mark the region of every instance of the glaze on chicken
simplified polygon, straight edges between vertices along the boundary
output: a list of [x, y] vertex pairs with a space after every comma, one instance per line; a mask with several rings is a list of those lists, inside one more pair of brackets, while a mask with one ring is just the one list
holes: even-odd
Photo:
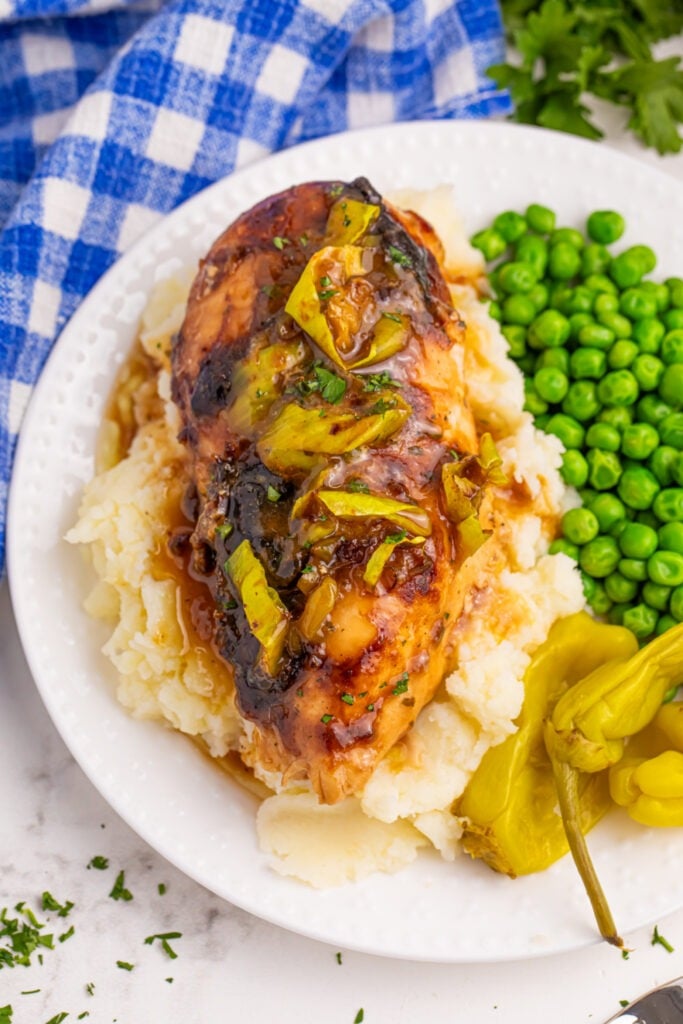
[[211, 591], [213, 606], [213, 642], [233, 670], [238, 706], [252, 736], [246, 759], [287, 779], [309, 779], [322, 800], [331, 803], [360, 790], [379, 760], [410, 727], [449, 669], [452, 628], [472, 583], [472, 556], [487, 537], [478, 514], [486, 487], [500, 473], [494, 447], [480, 442], [465, 399], [460, 348], [463, 327], [439, 268], [440, 244], [431, 227], [415, 215], [397, 211], [362, 178], [350, 184], [329, 182], [298, 185], [248, 210], [220, 236], [203, 262], [191, 292], [184, 324], [173, 350], [173, 395], [185, 424], [181, 435], [191, 454], [194, 488], [187, 505], [193, 517], [188, 572]]

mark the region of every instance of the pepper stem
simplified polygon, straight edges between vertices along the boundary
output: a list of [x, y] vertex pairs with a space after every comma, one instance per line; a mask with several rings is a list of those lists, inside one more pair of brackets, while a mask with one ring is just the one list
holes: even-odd
[[618, 934], [608, 903], [591, 859], [580, 822], [580, 810], [578, 788], [578, 772], [568, 764], [551, 757], [555, 783], [564, 827], [572, 856], [591, 903], [597, 924], [603, 938], [612, 945], [623, 948], [623, 940]]

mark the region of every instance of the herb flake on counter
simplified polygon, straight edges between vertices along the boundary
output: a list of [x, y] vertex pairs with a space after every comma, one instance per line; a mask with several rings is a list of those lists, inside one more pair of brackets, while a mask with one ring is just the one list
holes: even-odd
[[674, 953], [674, 948], [665, 937], [660, 934], [656, 925], [653, 931], [651, 942], [651, 946], [660, 945], [669, 953]]
[[109, 862], [108, 858], [100, 855], [95, 855], [87, 865], [87, 869], [106, 870], [109, 866]]
[[78, 1015], [77, 1020], [81, 1020], [90, 1015], [89, 1011], [83, 1011], [82, 1013]]
[[165, 895], [167, 888], [165, 883], [159, 883], [157, 887], [158, 894], [161, 896]]
[[59, 917], [67, 917], [74, 905], [73, 901], [68, 901], [62, 905], [54, 898], [50, 892], [46, 891], [42, 893], [42, 909], [48, 911], [56, 912]]
[[338, 965], [342, 965], [342, 953], [337, 951], [336, 956], [336, 961]]
[[168, 977], [164, 980], [168, 983], [173, 983], [174, 979], [173, 977]]
[[[31, 957], [40, 947], [54, 949], [53, 935], [41, 933], [46, 924], [38, 921], [33, 911], [22, 902], [15, 906], [14, 911], [23, 916], [25, 920], [20, 917], [10, 917], [8, 908], [3, 908], [0, 912], [0, 970], [4, 967], [27, 966], [31, 965]], [[38, 951], [37, 958], [42, 963], [41, 955]]]
[[624, 1008], [625, 1007], [629, 1005], [629, 1000], [625, 999], [620, 999], [619, 1002], [620, 1007]]
[[69, 1015], [69, 1013], [63, 1011], [50, 1018], [51, 1019], [45, 1023], [48, 1024], [61, 1024]]
[[134, 970], [135, 965], [121, 960], [117, 960], [116, 965], [118, 968], [129, 972]]
[[169, 940], [182, 938], [182, 933], [178, 932], [169, 932], [167, 933], [160, 933], [151, 935], [145, 938], [144, 944], [151, 945], [157, 940], [160, 942], [165, 953], [172, 959], [176, 959], [178, 955], [169, 944]]
[[41, 989], [37, 988], [36, 989], [28, 990], [24, 990], [19, 993], [22, 995], [28, 995], [40, 993]]
[[361, 1024], [364, 1020], [364, 1012], [363, 1008], [360, 1008], [357, 1013], [354, 1019], [354, 1024]]
[[0, 1007], [0, 1024], [11, 1024], [12, 1020], [13, 1009], [11, 1005], [8, 1004], [3, 1007]]
[[71, 937], [72, 937], [75, 931], [73, 924], [67, 931], [63, 933], [58, 936], [58, 940], [61, 944], [66, 941]]
[[109, 894], [109, 897], [115, 900], [131, 901], [133, 897], [132, 893], [125, 887], [125, 871], [121, 870], [117, 876], [113, 887]]
[[95, 988], [95, 984], [91, 982], [90, 982], [86, 984], [85, 988], [88, 995], [93, 996]]

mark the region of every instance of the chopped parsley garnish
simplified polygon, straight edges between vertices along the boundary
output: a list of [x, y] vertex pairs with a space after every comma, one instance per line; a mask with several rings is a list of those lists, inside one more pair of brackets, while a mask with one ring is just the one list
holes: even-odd
[[267, 500], [274, 503], [280, 500], [281, 494], [277, 489], [270, 485], [268, 485], [267, 492]]
[[166, 933], [160, 933], [145, 937], [144, 944], [151, 945], [153, 944], [155, 940], [159, 940], [165, 953], [172, 959], [176, 959], [178, 955], [172, 948], [170, 945], [169, 940], [181, 938], [183, 933], [177, 932], [170, 932]]
[[68, 901], [63, 905], [58, 902], [47, 890], [42, 896], [42, 906], [43, 910], [57, 912], [58, 916], [62, 917], [66, 917], [74, 906], [73, 902]]
[[366, 710], [370, 712], [374, 711], [375, 710], [375, 706], [374, 703], [370, 703], [369, 705], [368, 703]]
[[396, 407], [396, 400], [386, 400], [381, 398], [370, 407], [369, 414], [382, 414]]
[[3, 1007], [0, 1007], [0, 1024], [11, 1024], [12, 1020], [13, 1009], [11, 1005], [8, 1004]]
[[[38, 921], [33, 911], [22, 902], [16, 905], [15, 911], [27, 920], [17, 917], [10, 917], [8, 908], [3, 908], [0, 912], [0, 971], [3, 967], [30, 966], [32, 954], [40, 948], [54, 949], [53, 934], [41, 934], [45, 924]], [[37, 959], [41, 960], [40, 952]]]
[[157, 887], [158, 893], [160, 896], [165, 895], [167, 888], [165, 883], [159, 883]]
[[317, 380], [319, 390], [324, 400], [333, 404], [338, 403], [343, 397], [347, 389], [347, 385], [345, 380], [324, 367], [316, 367], [314, 372]]
[[336, 953], [336, 958], [337, 964], [341, 965], [342, 963], [342, 955], [341, 951]]
[[122, 869], [117, 876], [113, 887], [109, 895], [111, 899], [118, 900], [129, 901], [133, 899], [133, 895], [125, 886], [125, 873]]
[[619, 999], [619, 1004], [622, 1008], [628, 1006], [629, 1004], [629, 1000], [625, 999]]
[[281, 236], [275, 236], [273, 239], [273, 243], [276, 248], [281, 251], [283, 250], [285, 246], [289, 245], [290, 243], [289, 239]]
[[353, 705], [355, 702], [355, 698], [351, 693], [346, 692], [341, 695], [341, 700], [348, 705]]
[[77, 1020], [81, 1020], [90, 1015], [90, 1011], [83, 1011], [82, 1013], [78, 1015]]
[[329, 190], [329, 195], [336, 198], [342, 193], [344, 188], [343, 184], [338, 184], [333, 186]]
[[135, 965], [121, 960], [116, 960], [116, 966], [120, 969], [125, 970], [130, 972], [130, 971], [134, 970]]
[[320, 286], [323, 288], [327, 288], [331, 287], [333, 283], [330, 277], [325, 275], [320, 278]]
[[20, 995], [27, 995], [39, 993], [42, 990], [38, 988], [31, 990], [25, 990], [21, 991]]
[[399, 382], [395, 381], [387, 371], [368, 375], [364, 380], [363, 390], [367, 392], [373, 392], [383, 390], [387, 388], [399, 388], [402, 386]]
[[75, 930], [73, 924], [67, 931], [63, 933], [58, 936], [58, 940], [61, 944], [66, 941], [73, 936]]
[[380, 315], [384, 318], [388, 319], [392, 321], [400, 324], [402, 323], [402, 319], [400, 315], [395, 313], [385, 311]]
[[229, 522], [223, 522], [215, 527], [215, 535], [219, 537], [223, 540], [227, 539], [233, 531], [233, 525]]
[[354, 1024], [361, 1024], [364, 1020], [364, 1011], [361, 1007], [358, 1011], [354, 1020]]
[[308, 236], [305, 233], [300, 236], [299, 241], [300, 245], [305, 248], [308, 244], [309, 240]]
[[90, 982], [88, 983], [87, 983], [85, 987], [86, 991], [90, 996], [94, 995], [95, 985], [94, 983]]
[[397, 544], [403, 541], [407, 535], [407, 530], [401, 530], [396, 533], [387, 535], [384, 539], [384, 543], [391, 544]]
[[674, 947], [659, 933], [657, 925], [654, 929], [651, 941], [651, 945], [661, 945], [667, 952], [672, 953], [674, 952]]
[[315, 570], [313, 565], [307, 565], [301, 570], [301, 574], [303, 575], [307, 575], [313, 573]]
[[333, 715], [329, 714], [324, 714], [321, 718], [320, 720], [322, 724], [327, 724], [333, 719]]
[[395, 246], [391, 245], [388, 248], [388, 253], [392, 261], [402, 267], [407, 268], [412, 267], [412, 259]]
[[[100, 855], [95, 855], [88, 864], [87, 867], [89, 869], [93, 868], [97, 870], [106, 870], [110, 864], [108, 858]], [[217, 532], [221, 528], [217, 528]]]
[[339, 293], [336, 289], [327, 289], [318, 292], [318, 298], [322, 301], [327, 301]]
[[164, 980], [168, 983], [173, 983], [174, 979], [173, 977], [168, 977]]
[[408, 673], [404, 672], [397, 681], [392, 691], [392, 695], [398, 695], [406, 693], [408, 691], [409, 677]]
[[369, 487], [364, 481], [354, 478], [346, 482], [346, 490], [355, 493], [359, 493], [370, 494]]
[[630, 958], [630, 951], [627, 949], [622, 949], [621, 954], [622, 955], [622, 959], [627, 960]]

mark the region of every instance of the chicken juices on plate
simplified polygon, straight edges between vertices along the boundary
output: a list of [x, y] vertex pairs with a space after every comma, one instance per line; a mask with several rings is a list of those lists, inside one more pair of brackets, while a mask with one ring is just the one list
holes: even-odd
[[505, 483], [490, 435], [478, 436], [463, 387], [462, 324], [439, 268], [440, 242], [427, 224], [414, 214], [399, 213], [361, 179], [352, 184], [314, 183], [297, 186], [268, 199], [241, 216], [213, 245], [193, 285], [185, 320], [172, 352], [173, 394], [183, 421], [182, 439], [190, 451], [194, 489], [187, 504], [194, 522], [174, 539], [193, 577], [209, 586], [214, 602], [212, 640], [233, 671], [239, 710], [250, 726], [250, 745], [242, 757], [289, 780], [308, 778], [323, 802], [333, 803], [361, 789], [381, 758], [412, 725], [449, 670], [454, 630], [472, 581], [491, 519], [490, 492]]

